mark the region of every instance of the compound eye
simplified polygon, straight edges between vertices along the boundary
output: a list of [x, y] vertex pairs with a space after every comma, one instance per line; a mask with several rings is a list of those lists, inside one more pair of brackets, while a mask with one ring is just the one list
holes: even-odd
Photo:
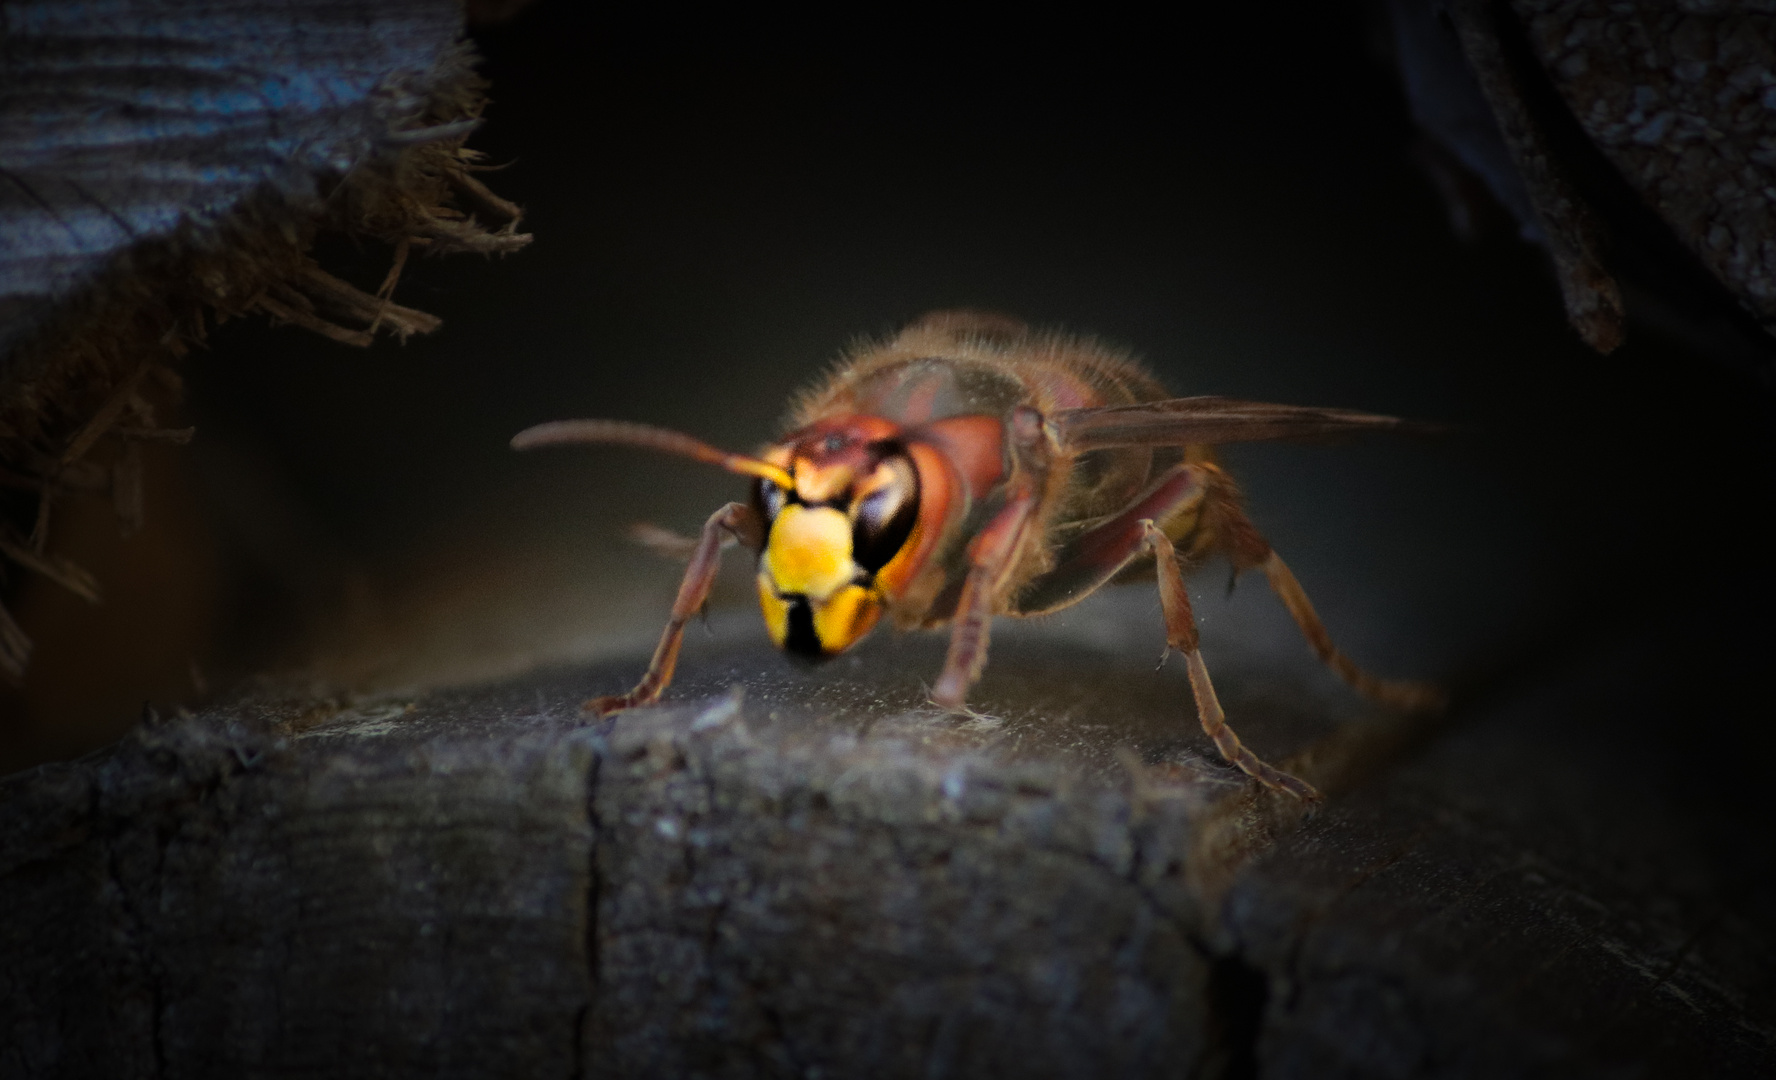
[[762, 514], [767, 522], [774, 521], [782, 509], [786, 501], [785, 493], [775, 482], [767, 478], [759, 478], [754, 487], [754, 505]]
[[860, 495], [853, 503], [851, 511], [853, 526], [853, 561], [862, 568], [873, 573], [888, 563], [905, 543], [911, 532], [917, 516], [919, 491], [916, 471], [907, 457], [896, 455], [883, 460], [860, 488]]

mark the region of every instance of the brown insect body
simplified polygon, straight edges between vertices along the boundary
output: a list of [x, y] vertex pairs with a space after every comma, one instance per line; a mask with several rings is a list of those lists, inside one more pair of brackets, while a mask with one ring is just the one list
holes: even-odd
[[[991, 417], [1002, 432], [1017, 410], [1028, 409], [1046, 418], [1070, 410], [1141, 404], [1169, 398], [1164, 388], [1132, 359], [1088, 338], [1059, 334], [1030, 334], [1011, 319], [945, 311], [923, 318], [892, 340], [862, 349], [792, 408], [788, 441], [840, 418], [871, 416], [893, 421], [915, 442], [929, 424], [958, 418]], [[1022, 598], [1018, 590], [1054, 567], [1056, 552], [1070, 539], [1125, 508], [1169, 468], [1185, 460], [1212, 462], [1208, 447], [1116, 446], [1071, 455], [1049, 444], [1017, 464], [1042, 471], [1035, 513], [994, 607], [1003, 615], [1029, 615], [1059, 610], [1089, 593]], [[898, 628], [939, 628], [953, 617], [965, 574], [964, 546], [1005, 500], [1007, 474], [1003, 448], [994, 445], [992, 470], [978, 470], [947, 512], [950, 522], [928, 566], [904, 594], [890, 600], [888, 613]], [[1209, 546], [1195, 509], [1185, 508], [1161, 524], [1168, 535], [1195, 553]], [[953, 458], [963, 454], [952, 437], [939, 446]]]
[[518, 448], [565, 442], [628, 443], [704, 460], [756, 477], [751, 504], [730, 503], [706, 522], [652, 665], [631, 693], [587, 703], [602, 714], [653, 702], [670, 682], [684, 625], [706, 599], [727, 533], [759, 553], [758, 593], [769, 630], [781, 648], [811, 656], [834, 656], [865, 636], [883, 613], [901, 629], [951, 627], [950, 649], [932, 695], [937, 704], [958, 708], [985, 663], [991, 620], [1064, 609], [1111, 580], [1156, 572], [1170, 645], [1184, 654], [1200, 720], [1222, 754], [1264, 785], [1314, 799], [1312, 786], [1252, 756], [1226, 724], [1201, 658], [1181, 568], [1219, 550], [1240, 570], [1262, 569], [1319, 656], [1362, 694], [1401, 708], [1427, 708], [1441, 701], [1435, 689], [1371, 677], [1336, 650], [1296, 580], [1241, 510], [1237, 489], [1213, 460], [1210, 444], [1392, 427], [1402, 422], [1370, 414], [1205, 398], [1174, 399], [1133, 360], [1090, 339], [1030, 331], [1009, 318], [968, 312], [939, 312], [917, 321], [890, 341], [861, 348], [793, 407], [789, 433], [753, 458], [729, 454], [673, 432], [615, 421], [564, 421], [532, 428], [513, 439]]

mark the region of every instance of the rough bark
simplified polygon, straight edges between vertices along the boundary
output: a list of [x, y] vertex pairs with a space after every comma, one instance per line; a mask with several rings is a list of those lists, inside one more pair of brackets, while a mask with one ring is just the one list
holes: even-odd
[[[1333, 794], [1329, 809], [1304, 822], [1292, 800], [1256, 791], [1187, 737], [1178, 680], [1007, 634], [982, 703], [1049, 702], [976, 719], [940, 716], [891, 670], [932, 662], [942, 642], [891, 644], [819, 693], [759, 646], [726, 646], [690, 667], [678, 704], [584, 725], [575, 706], [585, 691], [633, 676], [633, 663], [347, 709], [248, 704], [142, 728], [112, 752], [15, 776], [0, 786], [1, 1075], [1250, 1076], [1694, 1075], [1756, 1076], [1773, 1068], [1769, 938], [1696, 856], [1693, 815], [1662, 795], [1671, 766], [1641, 739], [1613, 751], [1565, 703], [1620, 680], [1619, 663], [1578, 670], [1539, 691], [1473, 699], [1453, 728], [1374, 718], [1345, 724], [1289, 763]], [[1230, 713], [1259, 747], [1298, 741], [1341, 706], [1290, 670], [1259, 676], [1236, 655], [1220, 665]], [[1083, 664], [1099, 692], [1066, 700]]]

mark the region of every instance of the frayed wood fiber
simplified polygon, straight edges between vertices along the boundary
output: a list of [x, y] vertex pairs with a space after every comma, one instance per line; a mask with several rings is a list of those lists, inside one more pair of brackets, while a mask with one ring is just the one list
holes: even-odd
[[[402, 338], [438, 328], [437, 317], [393, 303], [392, 295], [409, 253], [510, 253], [529, 242], [517, 229], [519, 210], [476, 179], [478, 155], [464, 146], [485, 103], [457, 5], [439, 0], [370, 4], [179, 3], [131, 0], [120, 4], [17, 2], [0, 5], [6, 27], [0, 76], [0, 549], [5, 564], [37, 573], [55, 565], [51, 508], [62, 497], [109, 495], [127, 532], [140, 518], [139, 441], [189, 438], [157, 422], [156, 411], [178, 396], [177, 358], [204, 339], [208, 321], [259, 314], [362, 347], [379, 331]], [[309, 255], [321, 233], [390, 244], [392, 269], [373, 295], [328, 274]], [[0, 612], [0, 676], [21, 677], [30, 646], [10, 618]], [[54, 580], [83, 580], [72, 570]]]

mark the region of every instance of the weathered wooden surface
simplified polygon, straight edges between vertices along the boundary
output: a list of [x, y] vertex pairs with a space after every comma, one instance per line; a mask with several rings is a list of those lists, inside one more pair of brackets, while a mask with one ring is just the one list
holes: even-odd
[[345, 753], [291, 753], [258, 724], [197, 723], [144, 732], [110, 762], [49, 771], [8, 817], [8, 877], [18, 888], [6, 901], [6, 1075], [121, 1076], [239, 1075], [253, 1068], [326, 1075], [342, 1068], [366, 1075], [500, 1075], [520, 1061], [536, 1073], [568, 1073], [587, 984], [583, 920], [591, 836], [584, 793], [590, 754], [584, 744], [515, 730], [501, 737], [386, 746], [364, 741]]
[[1524, 25], [1530, 47], [1580, 126], [1640, 196], [1668, 223], [1681, 241], [1767, 330], [1776, 319], [1776, 216], [1769, 193], [1776, 175], [1776, 18], [1767, 4], [1704, 1], [1676, 4], [1603, 2], [1599, 0], [1522, 0], [1511, 5]]
[[6, 908], [29, 915], [6, 923], [8, 1075], [234, 1075], [269, 1066], [317, 1075], [569, 1075], [795, 1075], [816, 1066], [914, 1075], [946, 1060], [956, 1075], [975, 1075], [1037, 1053], [1051, 1075], [1166, 1074], [1203, 1053], [1207, 967], [1178, 859], [1161, 857], [1182, 824], [1182, 805], [1133, 833], [1122, 800], [1050, 763], [1009, 766], [895, 739], [780, 728], [723, 704], [626, 717], [607, 736], [574, 726], [562, 701], [533, 718], [518, 696], [435, 704], [403, 718], [338, 717], [303, 735], [211, 718], [144, 731], [106, 763], [43, 772], [9, 806]]
[[[165, 414], [179, 404], [181, 382], [171, 365], [224, 319], [258, 313], [348, 345], [368, 346], [377, 332], [405, 338], [437, 329], [440, 319], [394, 301], [408, 253], [510, 252], [529, 242], [516, 228], [519, 211], [470, 175], [477, 155], [463, 147], [485, 102], [462, 33], [462, 6], [452, 0], [178, 2], [174, 0], [0, 1], [0, 561], [98, 602], [101, 585], [67, 558], [68, 538], [51, 534], [57, 500], [105, 498], [126, 535], [142, 526], [144, 479], [140, 442], [190, 440]], [[321, 267], [309, 252], [323, 233], [392, 246], [383, 284], [346, 282]], [[0, 601], [0, 681], [23, 680], [37, 627], [8, 613], [21, 590], [9, 580]]]
[[[1304, 824], [1287, 800], [1253, 792], [1186, 727], [1181, 672], [1160, 672], [1090, 624], [1004, 634], [974, 718], [945, 717], [922, 705], [919, 679], [942, 655], [938, 639], [885, 640], [836, 667], [807, 673], [719, 625], [715, 642], [694, 643], [677, 704], [586, 727], [576, 702], [633, 674], [633, 659], [480, 689], [331, 709], [251, 704], [143, 727], [112, 752], [11, 777], [0, 788], [1, 1076], [86, 1075], [1285, 1076], [1694, 1075], [1762, 1075], [1773, 1066], [1769, 930], [1749, 916], [1768, 879], [1720, 857], [1709, 819], [1674, 789], [1674, 761], [1645, 737], [1632, 652], [1476, 698], [1447, 730], [1364, 718], [1306, 663], [1235, 632], [1218, 651], [1228, 711], [1264, 753], [1315, 743], [1294, 765], [1334, 793], [1329, 809]], [[1152, 614], [1134, 597], [1099, 612], [1110, 625]], [[1597, 729], [1627, 717], [1619, 745]]]
[[1592, 642], [1549, 676], [1507, 688], [1428, 750], [1287, 838], [1232, 889], [1221, 914], [1240, 956], [1269, 978], [1257, 1055], [1266, 1075], [1330, 1077], [1503, 1076], [1766, 1076], [1776, 1065], [1776, 887], [1766, 842], [1769, 812], [1758, 805], [1761, 758], [1742, 738], [1713, 739], [1749, 701], [1721, 691], [1737, 650], [1710, 627], [1691, 627], [1694, 646], [1665, 654], [1645, 635], [1613, 634]]
[[1395, 0], [1391, 5], [1395, 52], [1414, 119], [1442, 150], [1425, 153], [1426, 163], [1449, 202], [1458, 231], [1469, 232], [1475, 219], [1459, 171], [1471, 172], [1515, 219], [1524, 238], [1544, 244], [1554, 261], [1571, 325], [1599, 352], [1610, 352], [1623, 341], [1625, 316], [1683, 337], [1693, 350], [1771, 377], [1773, 349], [1767, 335], [1776, 298], [1768, 191], [1776, 177], [1771, 148], [1776, 23], [1768, 6], [1757, 2], [1607, 3], [1597, 0]]
[[6, 2], [0, 97], [0, 320], [0, 372], [9, 380], [20, 378], [7, 357], [15, 343], [79, 290], [92, 287], [115, 261], [143, 245], [183, 243], [223, 249], [229, 239], [215, 232], [253, 198], [274, 198], [318, 214], [320, 199], [352, 169], [399, 148], [400, 131], [465, 74], [453, 55], [461, 28], [461, 9], [442, 0], [409, 0], [374, 11], [360, 3], [267, 4]]

